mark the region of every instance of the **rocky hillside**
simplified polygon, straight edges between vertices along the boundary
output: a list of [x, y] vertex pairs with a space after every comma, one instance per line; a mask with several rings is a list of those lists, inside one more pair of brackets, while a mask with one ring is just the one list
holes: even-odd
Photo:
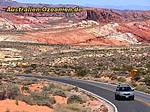
[[[26, 7], [31, 6], [44, 7], [42, 6], [53, 7], [59, 7], [64, 5], [59, 5], [37, 4], [38, 5], [33, 4], [29, 4], [19, 3], [14, 1], [8, 0], [0, 0], [0, 31], [2, 32], [0, 35], [0, 41], [14, 41], [29, 42], [33, 42], [55, 44], [67, 44], [90, 45], [123, 45], [138, 44], [150, 42], [150, 32], [149, 34], [150, 28], [150, 11], [133, 11], [125, 10], [123, 11], [110, 9], [92, 8], [85, 8], [81, 12], [77, 13], [57, 13], [57, 17], [53, 17], [56, 16], [56, 13], [9, 13], [5, 11], [7, 6], [11, 5], [12, 6], [22, 6]], [[75, 4], [70, 6], [75, 7]], [[67, 4], [66, 7], [70, 7]]]
[[105, 9], [92, 9], [87, 10], [87, 15], [88, 13], [87, 19], [89, 19], [97, 21], [101, 23], [116, 22], [123, 22], [136, 21], [140, 21], [140, 20], [142, 21], [148, 19], [150, 19], [150, 11], [131, 11], [127, 10], [121, 11], [121, 10]]

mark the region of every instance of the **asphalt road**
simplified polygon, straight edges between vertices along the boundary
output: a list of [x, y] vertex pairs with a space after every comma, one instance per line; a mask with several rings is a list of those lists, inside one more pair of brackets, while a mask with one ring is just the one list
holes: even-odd
[[104, 98], [108, 100], [115, 105], [116, 105], [116, 106], [118, 110], [118, 112], [150, 112], [150, 107], [149, 102], [150, 104], [150, 99], [149, 95], [137, 92], [138, 91], [135, 91], [136, 99], [133, 101], [127, 101], [129, 100], [123, 101], [119, 101], [115, 100], [114, 95], [114, 90], [115, 86], [107, 84], [95, 82], [79, 80], [71, 79], [72, 78], [49, 77], [36, 76], [26, 75], [22, 75], [25, 77], [32, 77], [36, 78], [45, 79], [61, 82], [74, 85], [78, 87], [82, 88], [95, 94]]

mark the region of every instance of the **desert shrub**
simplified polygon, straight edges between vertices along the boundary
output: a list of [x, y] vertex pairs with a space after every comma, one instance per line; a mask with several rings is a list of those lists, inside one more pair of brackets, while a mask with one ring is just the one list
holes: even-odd
[[70, 91], [74, 89], [74, 87], [73, 86], [63, 85], [62, 85], [60, 89], [64, 91]]
[[90, 71], [83, 67], [77, 67], [75, 70], [75, 71], [77, 75], [82, 77], [86, 76], [89, 72]]
[[79, 96], [81, 97], [83, 102], [87, 102], [89, 100], [93, 98], [90, 98], [91, 96], [86, 95], [86, 93], [82, 94]]
[[52, 93], [54, 88], [56, 88], [56, 86], [52, 83], [47, 86], [44, 86], [43, 89], [43, 91]]
[[36, 69], [37, 65], [35, 64], [31, 64], [32, 69]]
[[150, 63], [147, 63], [146, 66], [148, 68], [150, 68]]
[[26, 85], [28, 85], [35, 84], [38, 80], [34, 78], [25, 78], [27, 79], [23, 79], [21, 83], [21, 84]]
[[95, 78], [99, 78], [100, 76], [100, 74], [96, 73], [91, 75], [92, 76]]
[[24, 91], [29, 91], [29, 87], [25, 85], [25, 87], [24, 85], [21, 89]]
[[83, 104], [81, 103], [85, 103], [84, 102], [80, 96], [78, 95], [74, 95], [70, 96], [67, 100], [67, 104], [78, 103]]
[[83, 105], [79, 104], [69, 104], [67, 105], [56, 105], [54, 109], [54, 112], [91, 112], [93, 111], [89, 108], [85, 108], [81, 106]]
[[144, 81], [147, 86], [150, 86], [150, 76], [145, 76]]
[[13, 84], [6, 85], [2, 84], [0, 87], [0, 99], [3, 100], [7, 98], [11, 99], [15, 99], [19, 94], [20, 96], [20, 90], [18, 86], [19, 85]]
[[133, 67], [129, 65], [123, 65], [120, 67], [115, 67], [111, 70], [116, 71], [130, 71]]
[[137, 76], [138, 75], [139, 76], [143, 76], [147, 74], [145, 70], [141, 68], [139, 69], [138, 70]]
[[116, 75], [112, 75], [110, 78], [112, 79], [110, 80], [116, 80], [117, 78], [117, 76]]
[[36, 104], [42, 106], [47, 106], [51, 108], [52, 108], [52, 105], [56, 103], [55, 99], [53, 97], [49, 97], [46, 95], [42, 93], [40, 93], [32, 92], [31, 95], [28, 96], [20, 95], [17, 99], [27, 103], [27, 104], [31, 105], [35, 105]]
[[61, 67], [65, 68], [69, 68], [69, 65], [65, 64]]
[[38, 92], [31, 92], [31, 94], [30, 94], [33, 99], [36, 100], [42, 100], [47, 98], [49, 97], [45, 94], [41, 92], [40, 93]]
[[42, 75], [48, 76], [49, 74], [49, 72], [48, 71], [44, 71], [43, 70]]
[[79, 90], [79, 88], [77, 86], [72, 89], [75, 90], [77, 93]]
[[115, 67], [111, 70], [116, 71], [122, 71], [120, 67]]
[[85, 108], [83, 108], [82, 112], [92, 112], [92, 109], [89, 107]]
[[10, 86], [9, 84], [6, 91], [7, 91], [6, 97], [10, 99], [14, 99], [20, 94], [20, 90], [18, 86], [19, 85], [14, 84], [10, 84]]
[[148, 93], [150, 93], [150, 89], [145, 85], [137, 85], [136, 88], [136, 90], [142, 91]]
[[29, 69], [28, 69], [23, 72], [26, 74], [31, 74], [33, 72]]
[[120, 82], [126, 82], [126, 79], [123, 77], [119, 77], [118, 80]]
[[0, 74], [0, 79], [6, 78], [6, 75], [1, 73]]
[[43, 105], [47, 106], [52, 107], [52, 105], [56, 103], [55, 99], [52, 97], [48, 97], [47, 94], [42, 93], [38, 93], [35, 92], [31, 93], [31, 96], [36, 104], [39, 105], [45, 106]]
[[131, 81], [130, 84], [131, 86], [136, 87], [137, 85], [135, 81]]
[[58, 95], [59, 96], [66, 97], [66, 96], [65, 92], [59, 89], [55, 89], [53, 92], [53, 95]]
[[[47, 106], [51, 108], [53, 108], [53, 104], [49, 101], [47, 100], [41, 100], [43, 101], [38, 100], [37, 102], [36, 100], [36, 104], [42, 106]], [[50, 99], [54, 101], [54, 97], [53, 99]]]
[[29, 95], [30, 96], [19, 95], [17, 98], [17, 99], [26, 103], [30, 105], [35, 105], [36, 104], [32, 97]]
[[4, 73], [0, 73], [0, 79], [11, 79], [15, 78], [15, 74], [11, 73], [6, 73], [8, 74]]
[[1, 86], [0, 84], [0, 100], [4, 100], [6, 97], [6, 85], [2, 84]]
[[132, 68], [134, 68], [130, 65], [123, 65], [122, 67], [122, 71], [131, 71]]
[[138, 81], [142, 78], [139, 76], [137, 76], [133, 78], [134, 81]]
[[0, 85], [0, 91], [2, 91], [6, 90], [7, 85], [1, 84]]

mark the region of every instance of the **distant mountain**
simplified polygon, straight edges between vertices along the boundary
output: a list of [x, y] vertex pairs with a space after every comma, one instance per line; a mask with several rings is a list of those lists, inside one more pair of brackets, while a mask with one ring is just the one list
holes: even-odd
[[0, 6], [25, 6], [25, 4], [23, 3], [19, 3], [15, 1], [9, 0], [0, 0]]
[[138, 5], [140, 6], [136, 5], [132, 5], [134, 6], [130, 5], [130, 6], [111, 6], [107, 8], [112, 8], [112, 7], [117, 9], [124, 10], [130, 9], [131, 10], [150, 10], [150, 6], [145, 6], [147, 5], [143, 6]]
[[26, 3], [20, 3], [15, 1], [9, 0], [0, 0], [0, 6], [8, 6], [21, 7], [29, 7], [27, 6], [34, 7], [77, 7], [77, 5], [65, 4], [66, 5], [60, 4], [56, 5], [50, 4], [42, 4], [38, 3], [40, 4]]
[[119, 45], [136, 44], [142, 42], [150, 42], [150, 11], [127, 10], [121, 10], [101, 8], [85, 7], [81, 7], [85, 10], [77, 14], [76, 12], [73, 17], [69, 12], [68, 14], [64, 13], [63, 17], [54, 17], [50, 16], [50, 13], [7, 13], [4, 8], [8, 6], [23, 7], [45, 7], [43, 6], [50, 7], [75, 7], [78, 5], [72, 5], [68, 4], [64, 5], [58, 4], [59, 5], [47, 4], [34, 4], [20, 3], [15, 1], [9, 0], [0, 0], [0, 31], [5, 32], [5, 31], [10, 32], [23, 31], [27, 32], [16, 36], [12, 35], [8, 36], [0, 34], [0, 40], [19, 41], [34, 42], [54, 44], [83, 44], [90, 45], [88, 44], [96, 45], [94, 44], [101, 45]]
[[112, 5], [104, 5], [100, 4], [102, 5], [83, 5], [86, 7], [87, 6], [97, 8], [99, 7], [104, 8], [113, 9], [126, 10], [150, 10], [150, 6], [148, 5], [127, 5], [129, 6], [123, 5], [119, 5], [119, 4], [111, 6]]
[[0, 0], [0, 2], [12, 2], [14, 0]]

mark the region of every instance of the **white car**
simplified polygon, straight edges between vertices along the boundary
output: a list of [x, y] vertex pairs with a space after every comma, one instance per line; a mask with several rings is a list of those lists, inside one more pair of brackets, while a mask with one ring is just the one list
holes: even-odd
[[116, 89], [115, 96], [116, 101], [117, 100], [126, 99], [134, 100], [134, 90], [130, 85], [126, 84], [119, 84]]

